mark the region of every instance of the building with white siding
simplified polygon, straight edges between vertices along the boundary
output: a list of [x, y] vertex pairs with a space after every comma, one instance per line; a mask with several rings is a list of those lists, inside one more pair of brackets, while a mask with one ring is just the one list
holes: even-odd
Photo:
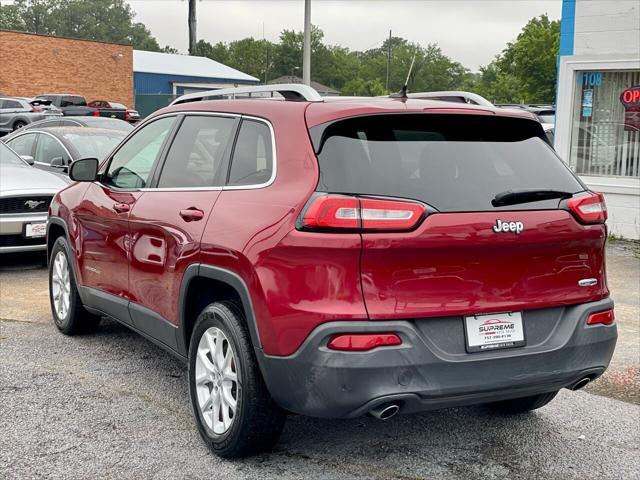
[[640, 240], [640, 0], [563, 0], [555, 136], [555, 147], [559, 154], [590, 188], [605, 194], [609, 212], [608, 224], [613, 235]]

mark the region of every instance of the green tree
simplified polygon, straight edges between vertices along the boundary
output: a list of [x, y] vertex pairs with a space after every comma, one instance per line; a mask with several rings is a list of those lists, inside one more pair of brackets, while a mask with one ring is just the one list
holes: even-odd
[[134, 22], [135, 15], [130, 6], [123, 0], [15, 0], [14, 4], [2, 6], [0, 16], [0, 28], [16, 29], [36, 33], [119, 43], [131, 43], [134, 48], [158, 51], [162, 50], [150, 32], [143, 24]]
[[481, 69], [481, 77], [477, 84], [478, 93], [497, 103], [540, 103], [553, 102], [555, 97], [557, 70], [556, 61], [559, 49], [560, 29], [560, 21], [550, 21], [547, 15], [533, 18], [529, 21], [518, 36], [515, 42], [510, 42], [500, 55], [490, 64]]
[[342, 86], [341, 94], [347, 96], [379, 96], [388, 94], [388, 92], [380, 79], [370, 80], [364, 80], [360, 78], [356, 78], [349, 81]]

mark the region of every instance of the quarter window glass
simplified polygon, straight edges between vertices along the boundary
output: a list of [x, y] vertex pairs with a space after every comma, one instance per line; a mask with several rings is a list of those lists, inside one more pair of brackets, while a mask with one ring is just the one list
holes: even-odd
[[33, 146], [35, 139], [35, 134], [29, 134], [27, 135], [22, 135], [18, 137], [7, 142], [7, 143], [14, 151], [20, 155], [25, 155], [29, 156], [33, 155]]
[[162, 188], [181, 187], [201, 187], [223, 185], [220, 176], [224, 155], [235, 120], [230, 118], [206, 116], [188, 116], [182, 123], [169, 151], [157, 186]]
[[48, 135], [40, 134], [36, 147], [36, 152], [34, 157], [35, 161], [47, 164], [51, 164], [55, 160], [56, 160], [55, 164], [60, 165], [67, 165], [70, 159], [64, 148], [58, 140]]
[[148, 182], [150, 173], [157, 158], [163, 143], [171, 128], [175, 119], [174, 117], [166, 117], [153, 122], [141, 129], [127, 141], [113, 157], [107, 171], [103, 176], [102, 182], [106, 185], [121, 188], [144, 188]]
[[268, 126], [261, 122], [247, 120], [243, 120], [234, 151], [228, 185], [233, 185], [237, 186], [246, 185], [253, 185], [265, 183], [271, 178], [273, 167], [272, 148], [270, 131]]
[[4, 100], [4, 103], [2, 108], [7, 109], [22, 109], [23, 107], [20, 103], [20, 102], [12, 100]]

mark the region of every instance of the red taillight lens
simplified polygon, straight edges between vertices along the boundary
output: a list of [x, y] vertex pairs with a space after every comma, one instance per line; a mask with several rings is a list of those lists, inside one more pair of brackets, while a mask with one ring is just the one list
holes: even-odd
[[576, 218], [583, 223], [589, 224], [604, 223], [607, 218], [607, 213], [604, 195], [600, 193], [589, 192], [585, 194], [573, 197], [567, 200], [567, 205]]
[[387, 346], [397, 346], [402, 344], [400, 337], [393, 333], [355, 333], [351, 334], [338, 334], [333, 336], [328, 343], [328, 348], [333, 350], [344, 351], [367, 351], [375, 348]]
[[32, 112], [42, 112], [43, 110], [41, 108], [34, 106], [32, 106], [31, 111]]
[[303, 226], [310, 228], [329, 228], [356, 229], [360, 227], [359, 208], [358, 200], [354, 197], [332, 196], [323, 196], [316, 199], [307, 210], [303, 218]]
[[100, 116], [100, 112], [99, 110], [95, 110], [92, 112], [92, 116], [94, 117], [98, 117]]
[[613, 309], [605, 311], [593, 313], [589, 315], [587, 321], [587, 325], [594, 325], [598, 324], [609, 325], [613, 323], [615, 319], [614, 313]]
[[340, 229], [382, 231], [398, 231], [411, 229], [420, 221], [424, 214], [425, 210], [424, 206], [413, 202], [331, 195], [326, 195], [315, 198], [303, 216], [302, 223], [305, 228], [316, 229]]

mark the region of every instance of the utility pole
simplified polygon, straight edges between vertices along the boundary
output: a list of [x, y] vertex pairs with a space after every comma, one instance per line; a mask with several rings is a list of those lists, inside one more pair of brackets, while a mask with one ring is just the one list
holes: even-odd
[[387, 54], [388, 54], [387, 62], [386, 79], [386, 86], [387, 92], [389, 89], [390, 69], [391, 48], [392, 30], [390, 30], [389, 35], [388, 46], [387, 50], [388, 50]]
[[188, 16], [189, 38], [189, 55], [195, 55], [196, 39], [196, 26], [197, 22], [196, 15], [196, 0], [188, 0]]
[[304, 29], [303, 61], [303, 84], [310, 85], [311, 81], [311, 0], [305, 0]]

